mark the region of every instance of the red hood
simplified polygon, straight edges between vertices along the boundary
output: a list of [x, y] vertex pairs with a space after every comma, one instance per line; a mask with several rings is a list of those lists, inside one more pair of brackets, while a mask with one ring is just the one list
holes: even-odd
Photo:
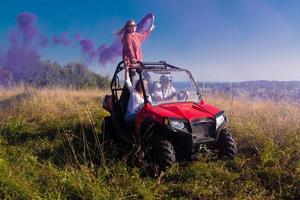
[[150, 109], [154, 114], [160, 117], [177, 118], [184, 118], [188, 120], [190, 120], [200, 118], [214, 118], [214, 115], [221, 111], [220, 110], [208, 104], [202, 103], [197, 104], [189, 102], [178, 102], [180, 103], [165, 104], [154, 106]]

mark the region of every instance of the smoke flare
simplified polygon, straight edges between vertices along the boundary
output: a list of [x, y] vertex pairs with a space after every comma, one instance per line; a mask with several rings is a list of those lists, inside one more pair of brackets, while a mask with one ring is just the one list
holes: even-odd
[[[104, 65], [115, 62], [121, 56], [122, 48], [121, 38], [116, 36], [110, 45], [102, 44], [97, 47], [96, 46], [94, 41], [88, 37], [84, 38], [80, 32], [76, 34], [74, 38], [71, 38], [67, 32], [63, 32], [59, 34], [54, 34], [49, 38], [44, 35], [38, 30], [36, 25], [37, 21], [37, 17], [35, 14], [27, 12], [23, 12], [18, 15], [16, 20], [17, 24], [16, 27], [11, 30], [9, 34], [9, 48], [5, 50], [0, 49], [0, 69], [5, 71], [5, 70], [12, 74], [14, 80], [17, 81], [27, 78], [39, 71], [44, 69], [39, 52], [39, 50], [46, 47], [51, 44], [69, 46], [75, 47], [79, 45], [87, 63], [88, 62], [97, 61], [100, 65]], [[143, 32], [149, 28], [153, 22], [153, 14], [151, 13], [144, 16], [137, 26], [137, 32]]]
[[[117, 59], [117, 58], [121, 56], [122, 50], [122, 45], [121, 38], [117, 37], [116, 36], [114, 40], [111, 45], [104, 44], [100, 45], [98, 49], [96, 50], [90, 50], [92, 49], [87, 50], [87, 47], [82, 44], [82, 38], [81, 34], [79, 34], [75, 37], [77, 37], [81, 46], [83, 54], [84, 53], [85, 54], [89, 61], [93, 60], [98, 53], [98, 60], [99, 64], [104, 65], [105, 65], [110, 62], [110, 63], [114, 63]], [[137, 25], [137, 32], [143, 32], [150, 28], [150, 27], [153, 22], [153, 13], [149, 13], [144, 17], [142, 19]], [[89, 43], [93, 45], [89, 46], [94, 48], [94, 43], [94, 42], [90, 40], [89, 39]], [[85, 43], [87, 42], [86, 40]]]

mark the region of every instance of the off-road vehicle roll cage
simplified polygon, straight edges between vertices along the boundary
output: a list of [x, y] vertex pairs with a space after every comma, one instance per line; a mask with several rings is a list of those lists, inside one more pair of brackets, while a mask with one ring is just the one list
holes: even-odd
[[[134, 70], [138, 73], [139, 79], [143, 80], [142, 73], [145, 70], [154, 71], [152, 72], [159, 71], [182, 71], [187, 73], [191, 81], [192, 81], [196, 88], [198, 97], [199, 97], [199, 101], [201, 98], [200, 91], [191, 73], [187, 69], [183, 69], [169, 64], [164, 61], [154, 62], [137, 62], [138, 65], [129, 69]], [[119, 79], [118, 75], [121, 71], [125, 69], [125, 64], [122, 60], [117, 66], [116, 70], [115, 71], [110, 85], [112, 93], [112, 97], [118, 99], [118, 91], [122, 91], [124, 89], [123, 88], [120, 83], [120, 79]], [[144, 96], [145, 103], [149, 102], [147, 97], [146, 94], [145, 87], [143, 82], [141, 82]]]

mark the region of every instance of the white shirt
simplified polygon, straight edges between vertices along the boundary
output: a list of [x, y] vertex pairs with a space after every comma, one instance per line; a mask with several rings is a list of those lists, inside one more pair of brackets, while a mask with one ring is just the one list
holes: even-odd
[[163, 99], [163, 95], [161, 89], [157, 90], [154, 90], [152, 94], [153, 99], [158, 99], [159, 100]]
[[173, 86], [169, 85], [171, 86], [165, 89], [163, 87], [161, 88], [162, 90], [163, 99], [165, 99], [171, 96], [172, 94], [173, 96], [176, 91], [176, 90]]
[[138, 92], [134, 89], [133, 88], [132, 84], [130, 80], [125, 80], [125, 83], [130, 93], [129, 103], [128, 104], [127, 113], [136, 113], [143, 108], [144, 104], [144, 97], [139, 95]]
[[158, 98], [162, 99], [166, 99], [171, 96], [174, 95], [175, 91], [176, 93], [176, 89], [172, 86], [169, 87], [165, 89], [161, 88], [158, 90], [153, 91], [152, 95], [154, 95], [152, 96]]

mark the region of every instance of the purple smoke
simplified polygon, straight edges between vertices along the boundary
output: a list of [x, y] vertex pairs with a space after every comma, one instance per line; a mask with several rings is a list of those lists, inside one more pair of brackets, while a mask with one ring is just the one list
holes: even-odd
[[49, 42], [48, 38], [47, 38], [43, 36], [41, 36], [39, 40], [39, 43], [42, 48], [46, 47], [49, 43]]
[[53, 35], [52, 38], [52, 42], [56, 45], [60, 44], [63, 45], [67, 46], [71, 44], [72, 42], [68, 35], [68, 33], [64, 32], [62, 33], [60, 34], [62, 35]]
[[101, 44], [96, 50], [95, 48], [94, 41], [90, 39], [82, 39], [82, 38], [81, 34], [77, 34], [79, 35], [76, 35], [76, 39], [81, 47], [82, 52], [84, 55], [87, 62], [90, 62], [94, 60], [98, 57], [98, 61], [101, 65], [105, 65], [110, 62], [115, 62], [118, 57], [120, 57], [122, 48], [121, 40], [118, 38], [115, 39], [111, 45]]
[[81, 39], [82, 41], [82, 33], [79, 32], [75, 35], [75, 39], [78, 43]]
[[87, 61], [89, 62], [91, 61], [97, 56], [98, 50], [95, 50], [94, 47], [94, 42], [90, 39], [82, 39], [78, 41], [81, 47], [82, 51], [84, 54]]
[[[114, 40], [111, 45], [104, 44], [100, 45], [96, 51], [94, 48], [94, 43], [92, 40], [88, 39], [82, 39], [82, 37], [81, 33], [76, 34], [76, 39], [79, 43], [84, 54], [86, 58], [89, 62], [92, 61], [98, 54], [98, 61], [101, 65], [105, 65], [110, 62], [110, 63], [114, 63], [121, 55], [122, 51], [122, 47], [121, 38], [117, 37]], [[137, 25], [137, 32], [143, 32], [150, 28], [150, 27], [153, 22], [153, 15], [154, 14], [150, 13], [143, 17], [142, 19]]]
[[36, 23], [37, 19], [36, 15], [26, 12], [22, 12], [17, 17], [17, 26], [10, 31], [9, 36], [9, 48], [0, 56], [1, 70], [7, 70], [12, 73], [13, 79], [17, 82], [21, 80], [28, 79], [38, 72], [43, 70], [43, 66], [42, 62], [40, 58], [39, 50], [51, 44], [59, 45], [57, 44], [67, 45], [71, 44], [71, 39], [69, 38], [67, 33], [62, 33], [59, 35], [55, 35], [50, 39], [49, 39], [37, 30]]
[[98, 60], [100, 64], [105, 65], [110, 62], [115, 62], [117, 58], [121, 55], [122, 50], [122, 46], [121, 41], [118, 37], [117, 39], [115, 39], [113, 43], [109, 46], [105, 45], [100, 46], [99, 51], [99, 60]]
[[[116, 37], [112, 44], [108, 46], [107, 45], [103, 45], [100, 47], [102, 47], [99, 53], [99, 63], [103, 65], [105, 65], [110, 62], [112, 63], [116, 61], [117, 58], [121, 56], [122, 50], [122, 45], [121, 38]], [[153, 22], [153, 13], [149, 13], [144, 17], [142, 19], [137, 25], [137, 32], [143, 32], [150, 28], [150, 27]]]
[[19, 33], [17, 29], [13, 29], [10, 33], [9, 35], [9, 39], [10, 45], [11, 47], [15, 47], [19, 45], [19, 38], [18, 40]]
[[[110, 45], [103, 44], [96, 47], [95, 42], [87, 37], [83, 38], [81, 33], [76, 34], [75, 38], [70, 38], [67, 32], [63, 32], [60, 34], [54, 34], [50, 39], [39, 32], [36, 26], [37, 16], [28, 12], [22, 12], [17, 17], [17, 26], [10, 31], [9, 36], [9, 48], [6, 50], [0, 51], [0, 69], [10, 71], [15, 81], [18, 81], [30, 76], [43, 69], [43, 65], [40, 58], [39, 50], [46, 47], [51, 44], [69, 46], [72, 44], [78, 44], [80, 47], [84, 55], [87, 62], [91, 62], [95, 60], [100, 64], [103, 65], [114, 62], [121, 56], [122, 48], [121, 38], [116, 37]], [[152, 22], [153, 14], [147, 14], [138, 24], [137, 31], [142, 32], [149, 28]]]
[[98, 49], [95, 49], [94, 41], [88, 38], [86, 39], [82, 39], [82, 37], [81, 33], [78, 33], [76, 36], [76, 41], [80, 44], [82, 51], [85, 56], [86, 61], [89, 62], [93, 61], [97, 56], [99, 57], [98, 59], [99, 63], [104, 65], [108, 62], [113, 60], [113, 58], [119, 56], [120, 54], [120, 52], [119, 47], [120, 47], [119, 43], [116, 42], [109, 46], [105, 45], [105, 44], [98, 47]]
[[4, 54], [1, 59], [3, 64], [2, 69], [7, 70], [11, 72], [14, 78], [14, 80], [18, 81], [25, 77], [29, 77], [41, 68], [40, 54], [36, 52], [36, 42], [40, 41], [40, 45], [46, 45], [46, 38], [42, 37], [39, 33], [36, 27], [36, 21], [37, 17], [33, 14], [26, 12], [22, 12], [17, 17], [17, 27], [12, 30], [9, 35], [9, 48]]
[[5, 63], [4, 64], [5, 60], [5, 54], [3, 50], [1, 43], [0, 45], [0, 68], [2, 68], [3, 67]]
[[150, 28], [150, 27], [153, 22], [154, 14], [152, 13], [147, 14], [144, 18], [143, 16], [142, 20], [137, 24], [137, 32], [143, 32]]
[[27, 12], [22, 12], [24, 13], [19, 14], [17, 18], [18, 26], [19, 30], [22, 34], [23, 43], [23, 47], [27, 47], [30, 45], [37, 35], [37, 30], [35, 24], [36, 20], [36, 16], [32, 14]]
[[14, 80], [20, 80], [23, 78], [29, 77], [35, 73], [39, 70], [41, 65], [40, 56], [35, 50], [31, 49], [26, 49], [22, 47], [13, 47], [8, 50], [6, 57], [6, 66], [5, 68], [10, 70], [13, 74], [14, 78]]
[[17, 27], [16, 27], [11, 30], [9, 35], [10, 47], [17, 47], [30, 48], [45, 47], [49, 44], [49, 40], [39, 32], [36, 26], [37, 17], [34, 14], [26, 12], [22, 12], [24, 13], [20, 13], [17, 17]]

